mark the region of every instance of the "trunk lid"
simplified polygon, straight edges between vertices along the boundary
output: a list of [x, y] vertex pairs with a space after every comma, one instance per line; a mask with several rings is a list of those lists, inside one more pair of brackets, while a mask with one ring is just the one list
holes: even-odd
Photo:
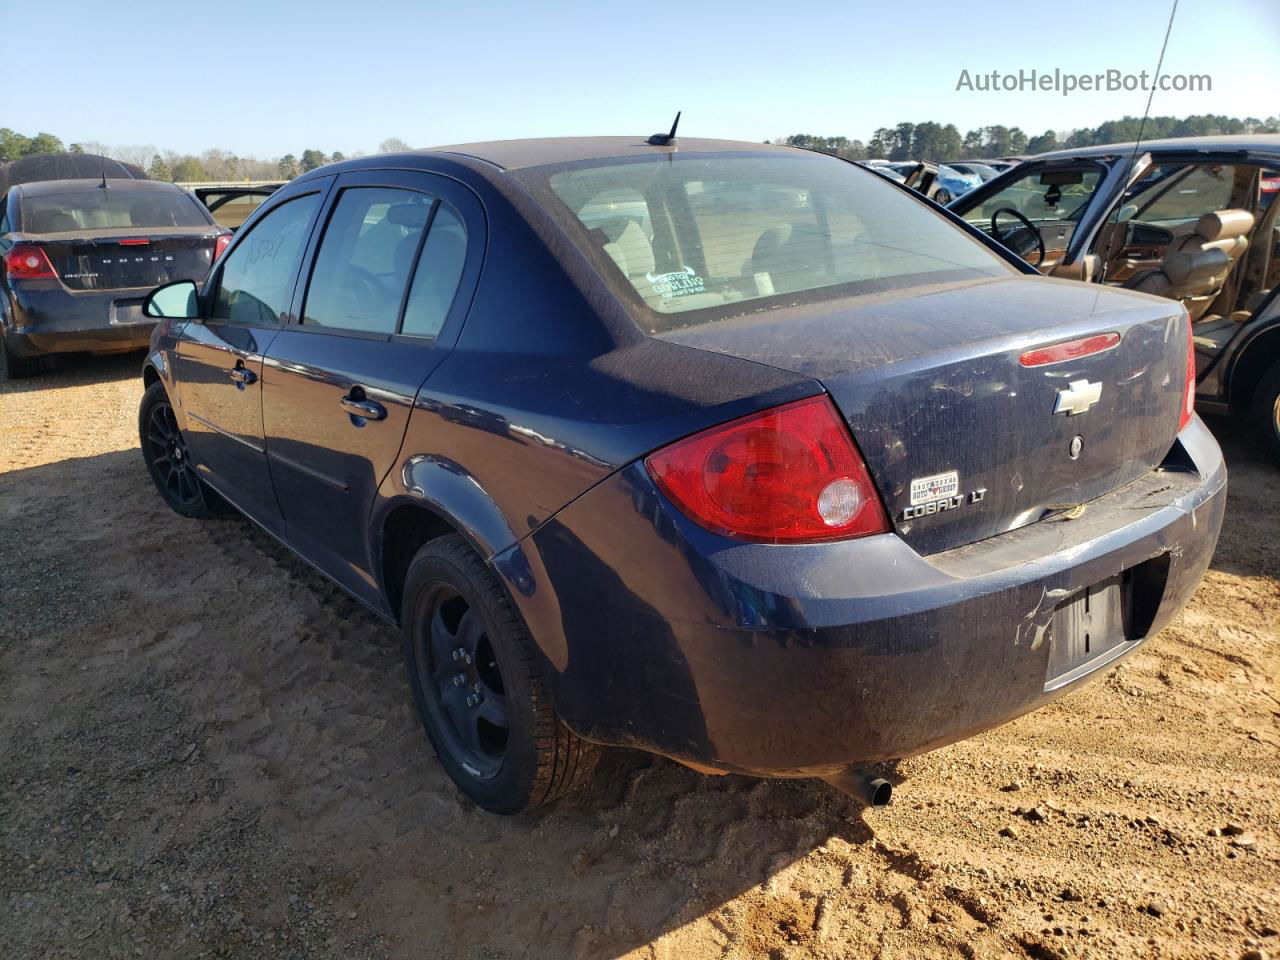
[[150, 288], [175, 280], [203, 280], [211, 266], [218, 228], [211, 226], [197, 228], [118, 228], [38, 234], [14, 234], [14, 239], [43, 248], [64, 286], [75, 291]]
[[[1187, 330], [1180, 305], [1139, 294], [1044, 278], [1016, 277], [831, 301], [662, 333], [663, 339], [761, 362], [814, 377], [824, 385], [850, 426], [898, 533], [922, 554], [938, 552], [1011, 530], [1103, 495], [1150, 471], [1165, 458], [1175, 439], [1185, 380]], [[1119, 333], [1119, 345], [1101, 352], [1044, 366], [1024, 367], [1018, 357], [1034, 348], [1104, 333]], [[1097, 386], [1097, 400], [1080, 413], [1054, 412], [1060, 391], [1066, 391], [1066, 405], [1088, 397]], [[1073, 438], [1081, 437], [1078, 455], [1071, 457]]]

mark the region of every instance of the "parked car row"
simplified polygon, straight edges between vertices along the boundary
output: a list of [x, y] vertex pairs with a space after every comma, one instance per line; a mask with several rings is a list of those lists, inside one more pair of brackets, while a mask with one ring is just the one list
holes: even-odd
[[[208, 277], [174, 278], [147, 296], [142, 312], [157, 325], [145, 363], [138, 431], [146, 466], [164, 502], [188, 518], [235, 506], [400, 631], [413, 695], [440, 762], [468, 797], [503, 814], [539, 806], [588, 779], [605, 745], [646, 749], [708, 772], [819, 778], [875, 804], [890, 790], [866, 765], [934, 749], [1035, 708], [1115, 664], [1168, 622], [1197, 587], [1214, 550], [1225, 506], [1226, 469], [1215, 440], [1196, 416], [1192, 316], [1176, 298], [1046, 277], [1002, 244], [1028, 248], [989, 222], [1014, 203], [1030, 223], [1117, 178], [1111, 159], [1052, 161], [1029, 181], [1015, 170], [989, 182], [971, 222], [853, 163], [779, 146], [683, 138], [635, 137], [504, 141], [350, 160], [304, 174], [265, 200], [229, 239]], [[1241, 235], [1239, 218], [1223, 214], [1212, 235]]]

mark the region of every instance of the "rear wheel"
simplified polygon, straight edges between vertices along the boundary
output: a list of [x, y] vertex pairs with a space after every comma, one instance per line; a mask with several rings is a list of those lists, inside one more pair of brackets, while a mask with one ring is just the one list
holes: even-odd
[[601, 753], [600, 748], [577, 737], [560, 721], [552, 705], [541, 659], [502, 584], [463, 538], [453, 534], [429, 542], [418, 552], [407, 573], [402, 612], [402, 636], [409, 679], [424, 727], [442, 764], [463, 793], [492, 813], [511, 814], [546, 804], [587, 781]]
[[1251, 415], [1254, 428], [1258, 433], [1264, 448], [1274, 461], [1280, 464], [1280, 362], [1277, 362], [1264, 374], [1254, 394]]
[[6, 378], [10, 380], [28, 378], [46, 371], [49, 367], [49, 358], [42, 356], [27, 358], [14, 355], [5, 343], [3, 336], [0, 332], [0, 366], [3, 370]]
[[203, 518], [220, 512], [221, 504], [214, 493], [206, 488], [198, 476], [188, 453], [185, 441], [163, 384], [158, 381], [146, 389], [139, 411], [139, 428], [141, 448], [147, 468], [162, 498], [176, 512], [189, 518]]

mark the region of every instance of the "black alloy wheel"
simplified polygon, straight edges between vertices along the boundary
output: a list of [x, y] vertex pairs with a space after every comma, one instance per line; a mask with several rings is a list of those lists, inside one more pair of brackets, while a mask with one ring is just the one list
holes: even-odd
[[171, 403], [162, 383], [156, 381], [146, 390], [139, 411], [139, 434], [144, 461], [161, 497], [176, 513], [191, 518], [202, 518], [221, 512], [222, 501], [202, 482], [197, 473]]
[[603, 749], [576, 736], [555, 711], [551, 689], [551, 667], [535, 644], [505, 586], [476, 549], [460, 535], [452, 534], [433, 538], [418, 549], [406, 573], [401, 602], [402, 641], [410, 685], [424, 727], [442, 766], [465, 796], [492, 813], [513, 814], [542, 806], [589, 782]]
[[424, 602], [433, 613], [416, 624], [415, 654], [419, 677], [426, 681], [425, 698], [439, 731], [448, 742], [447, 748], [465, 771], [478, 779], [491, 779], [500, 770], [510, 734], [510, 722], [502, 674], [482, 616], [455, 588], [438, 582]]

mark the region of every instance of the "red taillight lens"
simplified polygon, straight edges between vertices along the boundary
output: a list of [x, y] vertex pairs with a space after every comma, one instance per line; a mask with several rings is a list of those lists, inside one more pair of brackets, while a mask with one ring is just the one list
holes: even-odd
[[150, 244], [150, 239], [147, 237], [124, 237], [118, 239], [117, 243], [124, 246], [146, 246]]
[[223, 234], [216, 237], [212, 261], [216, 262], [229, 245], [233, 236], [229, 234]]
[[29, 244], [16, 244], [3, 256], [6, 273], [9, 279], [43, 279], [56, 278], [56, 274], [44, 250], [40, 247]]
[[1187, 361], [1186, 378], [1183, 401], [1179, 416], [1178, 431], [1180, 432], [1189, 424], [1194, 412], [1195, 402], [1197, 369], [1191, 321], [1189, 315], [1185, 315], [1187, 330]]
[[829, 541], [889, 531], [887, 519], [865, 465], [841, 419], [825, 395], [791, 403], [718, 426], [666, 447], [646, 458], [648, 471], [661, 490], [691, 519], [714, 532], [741, 539], [771, 543]]
[[1118, 345], [1121, 338], [1118, 332], [1110, 332], [1027, 351], [1018, 358], [1021, 366], [1030, 367], [1048, 365], [1071, 359], [1075, 359], [1112, 349]]

